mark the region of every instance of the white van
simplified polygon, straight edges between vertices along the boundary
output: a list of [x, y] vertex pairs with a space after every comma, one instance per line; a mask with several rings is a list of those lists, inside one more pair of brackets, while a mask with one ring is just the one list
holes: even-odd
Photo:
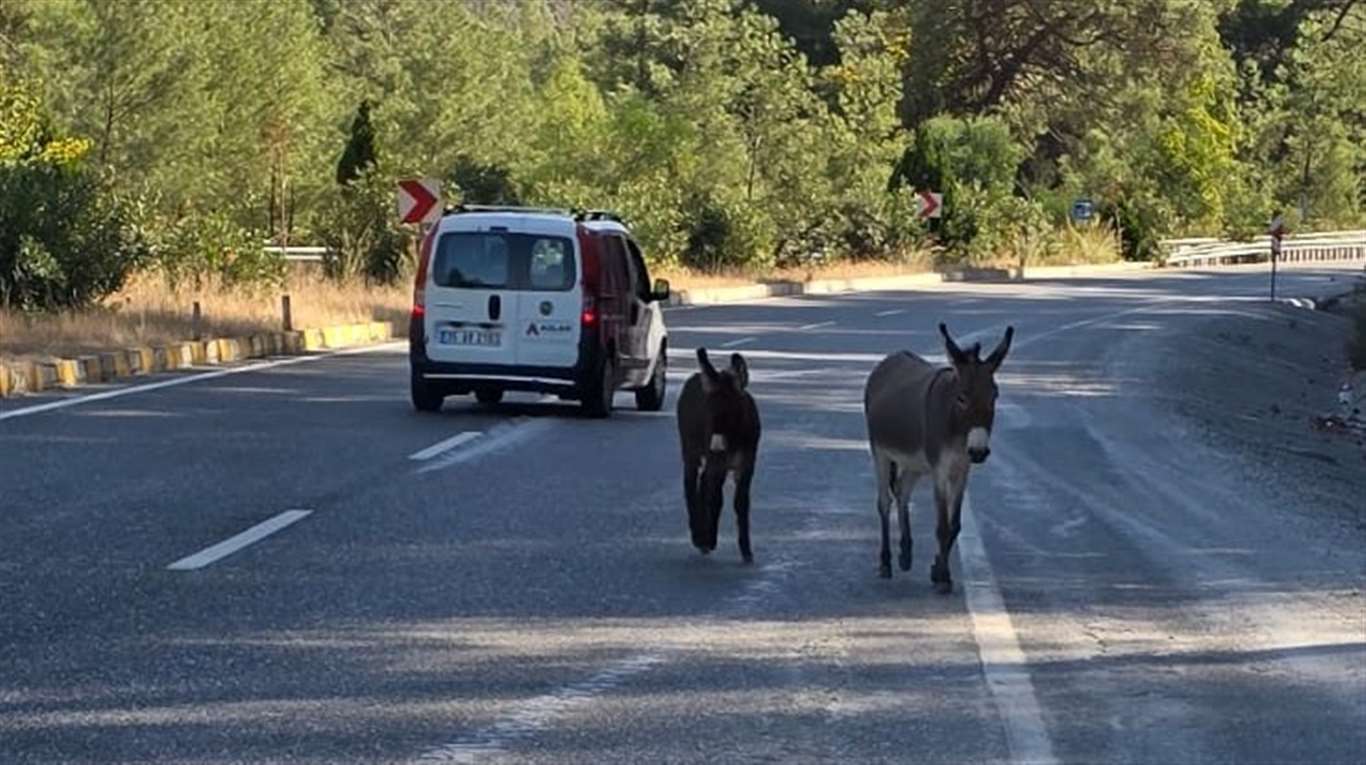
[[528, 208], [461, 207], [448, 211], [424, 238], [420, 252], [410, 327], [411, 397], [419, 411], [438, 411], [445, 396], [473, 393], [481, 403], [498, 403], [506, 390], [544, 392], [579, 401], [591, 416], [608, 417], [616, 390], [634, 390], [638, 409], [656, 411], [662, 407], [666, 390], [667, 337], [661, 303], [669, 298], [669, 284], [661, 279], [652, 286], [641, 250], [617, 216], [599, 211], [582, 213]]

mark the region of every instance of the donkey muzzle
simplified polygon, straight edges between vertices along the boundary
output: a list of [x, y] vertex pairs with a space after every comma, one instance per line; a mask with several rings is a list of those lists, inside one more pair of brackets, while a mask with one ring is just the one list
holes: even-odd
[[973, 464], [982, 464], [990, 454], [989, 441], [989, 433], [985, 427], [975, 427], [970, 430], [967, 440], [967, 452]]

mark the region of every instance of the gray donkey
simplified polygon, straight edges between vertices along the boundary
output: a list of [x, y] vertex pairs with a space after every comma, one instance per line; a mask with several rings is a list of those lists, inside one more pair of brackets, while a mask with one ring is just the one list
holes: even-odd
[[746, 361], [738, 352], [731, 355], [729, 368], [719, 371], [710, 363], [705, 348], [698, 348], [697, 355], [701, 371], [691, 376], [682, 388], [676, 409], [684, 471], [684, 489], [692, 541], [704, 555], [716, 549], [720, 515], [724, 504], [723, 488], [728, 472], [734, 475], [734, 508], [736, 512], [739, 548], [745, 564], [753, 561], [749, 530], [750, 488], [755, 469], [760, 435], [760, 421], [757, 407], [747, 388], [749, 377]]
[[961, 508], [970, 465], [983, 463], [990, 454], [989, 444], [998, 389], [993, 376], [1007, 355], [1015, 330], [1008, 326], [1001, 344], [984, 360], [980, 358], [980, 343], [961, 350], [943, 323], [939, 324], [951, 365], [939, 368], [907, 350], [889, 355], [878, 364], [865, 383], [864, 407], [877, 484], [877, 507], [881, 522], [880, 577], [892, 577], [889, 520], [892, 501], [896, 500], [901, 534], [899, 564], [903, 572], [911, 569], [912, 557], [909, 505], [914, 486], [925, 474], [933, 476], [937, 511], [938, 554], [931, 569], [931, 580], [941, 594], [953, 591], [949, 568], [949, 554], [961, 528]]

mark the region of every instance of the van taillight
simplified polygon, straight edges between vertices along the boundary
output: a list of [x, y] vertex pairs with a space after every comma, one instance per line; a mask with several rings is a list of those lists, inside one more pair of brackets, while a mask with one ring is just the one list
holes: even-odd
[[585, 296], [581, 316], [582, 324], [586, 326], [591, 326], [596, 324], [598, 317], [595, 302], [593, 297]]
[[420, 246], [417, 270], [414, 286], [412, 314], [415, 318], [425, 315], [425, 286], [433, 244], [437, 228], [433, 226], [423, 239]]

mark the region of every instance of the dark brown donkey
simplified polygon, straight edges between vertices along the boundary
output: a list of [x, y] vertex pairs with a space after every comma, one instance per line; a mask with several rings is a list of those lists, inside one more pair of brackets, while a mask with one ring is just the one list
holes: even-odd
[[866, 419], [877, 484], [877, 507], [881, 523], [880, 576], [892, 577], [890, 544], [889, 511], [895, 499], [901, 534], [899, 564], [902, 571], [910, 570], [912, 558], [909, 504], [915, 484], [926, 475], [933, 476], [937, 514], [938, 555], [931, 569], [931, 579], [940, 593], [952, 592], [948, 558], [961, 527], [961, 511], [970, 465], [983, 463], [990, 453], [989, 444], [998, 389], [993, 376], [1007, 355], [1015, 330], [1008, 326], [1001, 344], [984, 360], [980, 358], [980, 343], [961, 350], [942, 322], [939, 326], [951, 364], [941, 368], [908, 351], [895, 353], [882, 360], [868, 378], [864, 398]]
[[677, 416], [684, 470], [684, 488], [692, 542], [704, 555], [716, 549], [719, 521], [724, 502], [723, 488], [728, 472], [734, 475], [734, 508], [736, 512], [739, 548], [745, 564], [753, 561], [749, 530], [750, 488], [755, 469], [760, 433], [760, 420], [757, 407], [747, 388], [749, 378], [746, 361], [737, 352], [731, 355], [729, 368], [719, 371], [710, 363], [705, 348], [699, 348], [696, 353], [701, 370], [686, 381], [677, 403]]

